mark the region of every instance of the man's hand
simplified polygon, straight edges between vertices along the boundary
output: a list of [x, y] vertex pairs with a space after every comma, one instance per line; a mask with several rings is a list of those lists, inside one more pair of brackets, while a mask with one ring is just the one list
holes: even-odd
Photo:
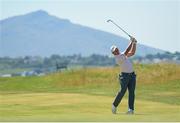
[[137, 43], [137, 40], [133, 37], [131, 36], [130, 40], [134, 43]]

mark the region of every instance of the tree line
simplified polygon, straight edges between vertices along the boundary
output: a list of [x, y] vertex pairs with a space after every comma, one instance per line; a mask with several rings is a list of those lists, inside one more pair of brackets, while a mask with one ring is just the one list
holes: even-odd
[[19, 57], [15, 58], [5, 57], [0, 57], [0, 69], [6, 69], [23, 68], [46, 68], [60, 66], [67, 66], [72, 65], [77, 66], [75, 65], [90, 66], [109, 66], [115, 64], [115, 63], [114, 59], [107, 56], [94, 54], [90, 56], [88, 56], [74, 55], [68, 56], [52, 55], [49, 57], [31, 56]]
[[[110, 57], [106, 55], [101, 55], [95, 54], [88, 56], [81, 56], [79, 53], [78, 55], [64, 56], [56, 55], [52, 55], [49, 57], [31, 56], [19, 57], [15, 58], [7, 57], [0, 57], [0, 70], [5, 69], [25, 68], [39, 68], [39, 69], [52, 67], [71, 66], [81, 65], [82, 66], [111, 66], [115, 65], [115, 61], [113, 57]], [[157, 53], [159, 54], [151, 55], [151, 54], [141, 57], [143, 56], [136, 56], [132, 58], [133, 61], [137, 61], [141, 62], [141, 61], [146, 59], [147, 60], [152, 61], [155, 59], [163, 60], [166, 59], [169, 61], [177, 61], [177, 64], [180, 60], [180, 52], [170, 53], [171, 52], [166, 52], [162, 54]]]

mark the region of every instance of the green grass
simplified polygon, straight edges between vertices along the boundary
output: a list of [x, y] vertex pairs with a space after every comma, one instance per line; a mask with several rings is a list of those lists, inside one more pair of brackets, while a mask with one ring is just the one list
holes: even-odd
[[15, 69], [8, 69], [0, 70], [0, 74], [11, 74], [20, 73], [24, 71], [27, 71], [32, 70], [30, 69], [26, 68], [28, 69], [24, 69], [18, 68], [20, 69], [17, 68]]
[[111, 104], [113, 97], [106, 96], [92, 95], [85, 94], [63, 93], [32, 93], [28, 94], [8, 94], [2, 97], [1, 107], [0, 105], [1, 113], [1, 121], [179, 121], [180, 119], [178, 113], [180, 109], [180, 106], [167, 104], [148, 101], [137, 100], [136, 103], [137, 110], [135, 116], [129, 116], [124, 113], [127, 109], [127, 100], [124, 99], [118, 109], [118, 114], [114, 115], [110, 112], [111, 108]]
[[111, 104], [115, 95], [119, 89], [118, 77], [119, 67], [111, 68], [90, 68], [66, 71], [61, 73], [56, 73], [39, 77], [22, 77], [0, 78], [0, 121], [180, 121], [179, 115], [180, 113], [180, 66], [172, 64], [158, 64], [154, 65], [135, 65], [135, 69], [137, 74], [136, 103], [136, 114], [133, 116], [124, 115], [127, 109], [127, 93], [118, 109], [119, 114], [115, 115], [111, 115]]

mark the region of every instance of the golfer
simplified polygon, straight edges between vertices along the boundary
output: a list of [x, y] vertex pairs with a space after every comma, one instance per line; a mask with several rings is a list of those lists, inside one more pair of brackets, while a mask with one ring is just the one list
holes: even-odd
[[132, 64], [128, 58], [134, 55], [136, 50], [136, 42], [137, 42], [135, 38], [131, 37], [131, 41], [129, 45], [125, 51], [121, 53], [117, 47], [118, 46], [111, 46], [111, 51], [115, 58], [117, 64], [120, 65], [121, 69], [121, 74], [119, 75], [119, 79], [121, 87], [121, 89], [118, 93], [112, 105], [112, 113], [115, 114], [116, 114], [116, 111], [117, 107], [121, 101], [127, 89], [128, 89], [129, 95], [128, 102], [128, 106], [129, 106], [127, 114], [134, 114], [134, 107], [135, 93], [136, 79], [136, 75], [133, 69], [133, 68]]

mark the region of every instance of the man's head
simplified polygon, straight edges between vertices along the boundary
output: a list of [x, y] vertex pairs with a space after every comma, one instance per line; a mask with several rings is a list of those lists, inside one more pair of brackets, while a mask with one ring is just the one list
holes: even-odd
[[120, 53], [118, 47], [114, 45], [112, 45], [111, 48], [110, 48], [113, 55], [119, 55]]

